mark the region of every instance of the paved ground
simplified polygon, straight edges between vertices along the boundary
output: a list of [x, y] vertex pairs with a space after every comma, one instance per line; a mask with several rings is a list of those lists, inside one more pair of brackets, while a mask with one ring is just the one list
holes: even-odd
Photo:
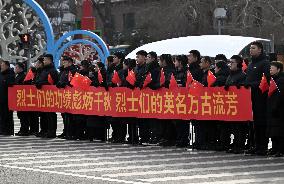
[[[4, 136], [0, 138], [0, 183], [24, 183], [31, 184], [80, 183], [128, 183], [132, 184], [139, 183], [211, 183], [261, 183], [265, 184], [270, 183], [284, 184], [284, 158], [274, 158], [250, 156], [227, 154], [222, 152], [200, 151], [193, 151], [188, 149], [166, 148], [155, 146], [131, 146], [125, 145], [83, 141], [69, 141], [58, 139], [43, 139], [32, 137]], [[16, 122], [16, 133], [18, 126]]]

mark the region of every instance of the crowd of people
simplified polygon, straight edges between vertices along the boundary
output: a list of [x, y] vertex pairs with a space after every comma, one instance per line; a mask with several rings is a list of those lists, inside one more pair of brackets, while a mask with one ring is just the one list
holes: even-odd
[[[33, 135], [44, 138], [59, 138], [75, 140], [93, 140], [108, 141], [115, 143], [125, 143], [137, 145], [154, 144], [162, 146], [192, 147], [194, 149], [224, 151], [237, 154], [241, 153], [263, 155], [283, 156], [284, 152], [284, 83], [283, 64], [278, 61], [270, 61], [263, 51], [263, 45], [259, 42], [253, 42], [250, 47], [250, 59], [247, 69], [243, 72], [243, 58], [237, 54], [228, 59], [223, 54], [219, 54], [213, 59], [207, 56], [201, 56], [200, 52], [196, 50], [189, 51], [188, 55], [177, 55], [163, 54], [159, 56], [154, 52], [148, 52], [141, 50], [136, 53], [136, 59], [126, 59], [123, 53], [118, 52], [107, 58], [106, 65], [101, 61], [93, 62], [84, 60], [77, 64], [68, 56], [62, 56], [59, 71], [54, 67], [53, 56], [49, 54], [40, 57], [30, 70], [35, 76], [31, 79], [26, 80], [25, 66], [21, 63], [16, 63], [15, 68], [11, 69], [8, 61], [1, 61], [0, 87], [1, 102], [0, 117], [0, 135], [14, 135], [13, 111], [8, 110], [8, 87], [15, 85], [35, 85], [37, 89], [41, 89], [43, 85], [55, 85], [59, 88], [72, 87], [70, 83], [70, 72], [73, 76], [77, 72], [92, 79], [91, 86], [108, 88], [113, 87], [142, 88], [146, 77], [150, 72], [152, 80], [145, 86], [155, 91], [162, 87], [169, 88], [172, 73], [180, 87], [185, 87], [188, 70], [194, 79], [207, 87], [208, 83], [207, 79], [208, 71], [212, 71], [216, 77], [216, 81], [210, 87], [223, 87], [226, 91], [232, 86], [239, 88], [243, 87], [251, 90], [253, 115], [253, 122], [239, 122], [204, 120], [172, 120], [128, 118], [118, 118], [105, 116], [87, 115], [78, 115], [66, 113], [62, 113], [64, 127], [62, 135], [56, 135], [57, 123], [57, 116], [55, 112], [16, 112], [21, 124], [20, 130], [15, 135], [20, 136], [28, 136]], [[266, 92], [262, 92], [259, 86], [264, 73], [269, 82], [272, 77], [279, 88], [270, 97]], [[132, 85], [127, 79], [130, 70], [133, 70], [137, 79]], [[161, 70], [165, 76], [165, 82], [160, 85]], [[114, 76], [117, 73], [121, 83], [114, 82]], [[112, 137], [108, 139], [108, 128], [112, 127]], [[268, 150], [269, 137], [272, 141], [272, 148]], [[190, 132], [189, 124], [193, 125], [193, 132]], [[104, 80], [99, 81], [98, 72]], [[191, 137], [193, 144], [189, 145]], [[49, 79], [52, 78], [52, 84]]]

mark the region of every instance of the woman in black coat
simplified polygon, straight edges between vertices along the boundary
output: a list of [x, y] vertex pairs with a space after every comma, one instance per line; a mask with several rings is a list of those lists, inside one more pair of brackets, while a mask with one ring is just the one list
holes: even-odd
[[267, 104], [267, 116], [268, 122], [267, 131], [268, 137], [270, 137], [272, 141], [272, 149], [267, 153], [270, 155], [279, 156], [283, 156], [284, 146], [283, 147], [284, 141], [284, 126], [283, 122], [284, 122], [283, 116], [284, 108], [283, 100], [284, 96], [283, 91], [284, 93], [284, 81], [283, 64], [280, 62], [275, 62], [277, 61], [270, 63], [270, 72], [271, 76], [277, 85], [278, 89], [277, 89], [268, 97]]

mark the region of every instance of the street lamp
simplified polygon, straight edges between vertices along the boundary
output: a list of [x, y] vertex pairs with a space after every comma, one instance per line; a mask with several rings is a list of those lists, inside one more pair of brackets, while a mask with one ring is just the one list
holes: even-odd
[[227, 17], [226, 13], [227, 15], [227, 12], [225, 8], [216, 8], [214, 11], [214, 16], [216, 20], [217, 18], [218, 24], [218, 35], [221, 35], [222, 24], [221, 26], [222, 19], [223, 20]]

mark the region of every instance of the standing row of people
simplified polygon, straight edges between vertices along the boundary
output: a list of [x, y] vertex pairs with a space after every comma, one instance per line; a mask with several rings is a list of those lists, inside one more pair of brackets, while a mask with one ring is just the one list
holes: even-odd
[[[128, 59], [119, 51], [107, 59], [107, 70], [102, 62], [92, 63], [86, 60], [81, 61], [80, 66], [76, 66], [71, 58], [66, 56], [61, 58], [62, 65], [58, 73], [54, 67], [52, 55], [48, 54], [38, 60], [33, 71], [35, 78], [25, 81], [23, 71], [16, 68], [23, 68], [22, 63], [17, 64], [15, 70], [17, 78], [11, 69], [5, 70], [5, 62], [8, 67], [8, 62], [3, 61], [3, 72], [1, 67], [1, 73], [0, 80], [3, 84], [0, 92], [7, 96], [7, 86], [15, 84], [33, 84], [39, 89], [44, 85], [56, 85], [59, 89], [70, 85], [70, 73], [72, 77], [77, 72], [92, 79], [92, 86], [110, 88], [108, 87], [148, 88], [156, 90], [162, 87], [169, 88], [172, 75], [180, 86], [185, 88], [188, 70], [195, 80], [208, 87], [207, 75], [209, 71], [215, 74], [216, 80], [210, 87], [223, 86], [226, 91], [232, 86], [251, 88], [254, 122], [228, 122], [205, 120], [201, 121], [193, 120], [169, 120], [107, 117], [80, 115], [74, 115], [67, 113], [62, 113], [64, 125], [63, 133], [59, 137], [67, 139], [97, 139], [107, 141], [107, 131], [111, 125], [113, 131], [111, 141], [115, 143], [122, 143], [126, 142], [134, 144], [154, 143], [164, 146], [172, 146], [185, 147], [189, 145], [190, 138], [189, 127], [190, 122], [194, 127], [194, 142], [193, 147], [197, 149], [206, 149], [242, 153], [245, 148], [245, 142], [249, 150], [245, 153], [262, 155], [267, 154], [268, 142], [268, 138], [272, 138], [273, 147], [268, 153], [281, 155], [284, 151], [283, 127], [281, 123], [283, 119], [283, 81], [283, 65], [279, 62], [270, 63], [263, 51], [263, 45], [259, 42], [253, 42], [250, 47], [251, 61], [246, 71], [242, 71], [243, 59], [237, 55], [232, 56], [229, 61], [224, 55], [220, 54], [215, 57], [213, 62], [209, 56], [203, 56], [196, 50], [191, 50], [187, 56], [183, 55], [173, 56], [166, 54], [159, 56], [154, 52], [138, 51], [136, 55], [136, 60]], [[16, 135], [26, 135], [35, 134], [40, 137], [54, 138], [56, 134], [56, 114], [39, 112], [17, 112], [21, 122], [21, 130]], [[263, 73], [269, 81], [272, 75], [279, 89], [269, 98], [266, 92], [262, 93], [259, 86]], [[1, 111], [1, 123], [0, 130], [4, 133], [13, 134], [11, 126], [13, 121], [12, 114], [8, 109]], [[128, 71], [134, 71], [136, 80], [132, 81], [127, 78], [132, 74]], [[165, 82], [160, 84], [161, 72], [165, 74]], [[37, 129], [40, 116], [40, 131]], [[231, 145], [231, 134], [235, 136]], [[0, 101], [7, 106], [7, 100]], [[100, 83], [99, 73], [103, 79]], [[150, 74], [152, 80], [147, 81]], [[214, 71], [211, 69], [214, 64]], [[126, 139], [127, 133], [130, 136]]]

